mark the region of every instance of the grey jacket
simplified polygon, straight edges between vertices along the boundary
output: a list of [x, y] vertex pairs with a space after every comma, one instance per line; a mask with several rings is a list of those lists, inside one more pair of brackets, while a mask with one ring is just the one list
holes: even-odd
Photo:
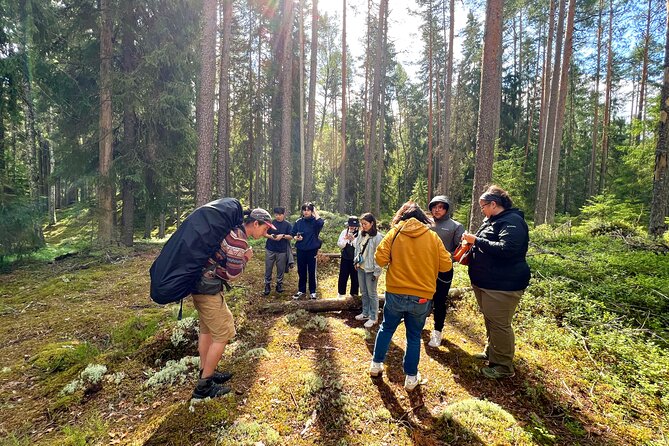
[[431, 230], [435, 231], [442, 241], [446, 249], [452, 254], [460, 243], [464, 230], [464, 226], [460, 223], [454, 220], [447, 214], [444, 218], [439, 220], [435, 219], [434, 224], [431, 228]]

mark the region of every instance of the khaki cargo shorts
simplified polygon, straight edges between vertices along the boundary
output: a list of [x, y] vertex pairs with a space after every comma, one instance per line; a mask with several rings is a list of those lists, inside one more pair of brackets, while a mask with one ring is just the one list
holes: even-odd
[[193, 294], [192, 296], [195, 308], [198, 311], [200, 324], [200, 333], [205, 334], [211, 334], [213, 341], [216, 342], [226, 343], [236, 335], [233, 316], [226, 303], [222, 292], [213, 295], [203, 294]]

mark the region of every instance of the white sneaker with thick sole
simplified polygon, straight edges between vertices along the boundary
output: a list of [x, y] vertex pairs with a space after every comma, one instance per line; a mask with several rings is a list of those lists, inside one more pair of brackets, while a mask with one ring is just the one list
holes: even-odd
[[299, 299], [306, 294], [302, 292], [300, 292], [299, 291], [292, 296], [292, 297], [294, 300], [298, 300]]
[[370, 328], [377, 324], [377, 322], [378, 321], [369, 319], [369, 320], [366, 321], [364, 325], [365, 328]]
[[337, 294], [337, 298], [341, 299], [346, 297], [346, 295], [344, 294]]
[[370, 367], [369, 372], [370, 376], [375, 377], [381, 376], [383, 372], [384, 367], [383, 362], [379, 363], [372, 361]]
[[421, 379], [421, 375], [418, 371], [417, 375], [406, 375], [404, 387], [407, 391], [411, 391], [415, 389], [420, 383]]
[[365, 320], [370, 318], [366, 315], [362, 313], [355, 316], [355, 319], [360, 321]]
[[430, 340], [428, 343], [428, 346], [436, 348], [440, 346], [442, 341], [442, 332], [434, 330], [432, 330]]
[[313, 300], [317, 299], [317, 294], [315, 293], [311, 293], [310, 295], [310, 299]]

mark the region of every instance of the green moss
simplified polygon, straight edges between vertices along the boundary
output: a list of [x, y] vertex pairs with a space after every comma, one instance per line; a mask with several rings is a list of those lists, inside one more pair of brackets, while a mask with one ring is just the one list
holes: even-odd
[[161, 311], [153, 311], [138, 315], [134, 315], [112, 331], [111, 338], [113, 347], [120, 350], [122, 354], [130, 354], [137, 350], [142, 344], [145, 341], [156, 333], [164, 313]]
[[254, 421], [244, 422], [246, 421], [237, 421], [230, 426], [219, 430], [216, 444], [223, 446], [251, 446], [259, 444], [272, 445], [279, 444], [280, 436], [278, 432], [266, 423]]
[[81, 425], [77, 426], [65, 426], [62, 431], [64, 436], [56, 441], [55, 444], [62, 446], [84, 446], [92, 444], [96, 444], [102, 441], [106, 441], [105, 437], [108, 431], [108, 427], [106, 423], [97, 416], [92, 416]]
[[56, 343], [48, 344], [38, 353], [30, 359], [31, 364], [36, 368], [45, 373], [53, 373], [67, 370], [75, 366], [85, 364], [99, 354], [98, 348], [86, 342], [70, 341], [63, 343]]

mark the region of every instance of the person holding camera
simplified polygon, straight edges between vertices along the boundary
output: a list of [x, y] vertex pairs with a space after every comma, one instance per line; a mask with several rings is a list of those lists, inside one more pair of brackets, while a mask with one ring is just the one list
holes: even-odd
[[317, 299], [316, 289], [317, 285], [316, 274], [316, 256], [322, 244], [319, 236], [324, 224], [324, 220], [320, 218], [313, 203], [309, 202], [302, 205], [301, 210], [302, 216], [295, 223], [290, 233], [296, 241], [295, 245], [297, 254], [298, 280], [298, 291], [293, 295], [293, 299], [299, 299], [306, 294], [307, 277], [309, 284], [309, 295], [310, 299]]
[[349, 216], [347, 226], [340, 234], [337, 244], [341, 250], [340, 267], [338, 281], [338, 297], [341, 298], [346, 294], [346, 288], [349, 276], [351, 280], [350, 294], [353, 296], [358, 294], [359, 287], [357, 271], [354, 266], [354, 257], [355, 251], [354, 242], [358, 236], [359, 222], [358, 218], [354, 216]]
[[276, 207], [273, 209], [275, 217], [272, 223], [277, 229], [269, 229], [265, 237], [268, 239], [265, 246], [265, 282], [264, 295], [269, 295], [271, 290], [272, 272], [276, 264], [276, 292], [281, 294], [284, 290], [283, 285], [283, 277], [289, 262], [288, 257], [288, 252], [290, 249], [290, 245], [292, 225], [285, 218], [285, 207]]
[[377, 222], [373, 214], [369, 213], [365, 213], [360, 218], [360, 223], [362, 230], [360, 234], [355, 240], [355, 268], [356, 268], [362, 296], [362, 312], [354, 318], [357, 320], [367, 320], [364, 325], [365, 328], [370, 328], [377, 324], [378, 318], [379, 301], [377, 291], [378, 278], [381, 274], [382, 270], [374, 257], [376, 249], [384, 237], [377, 229]]

